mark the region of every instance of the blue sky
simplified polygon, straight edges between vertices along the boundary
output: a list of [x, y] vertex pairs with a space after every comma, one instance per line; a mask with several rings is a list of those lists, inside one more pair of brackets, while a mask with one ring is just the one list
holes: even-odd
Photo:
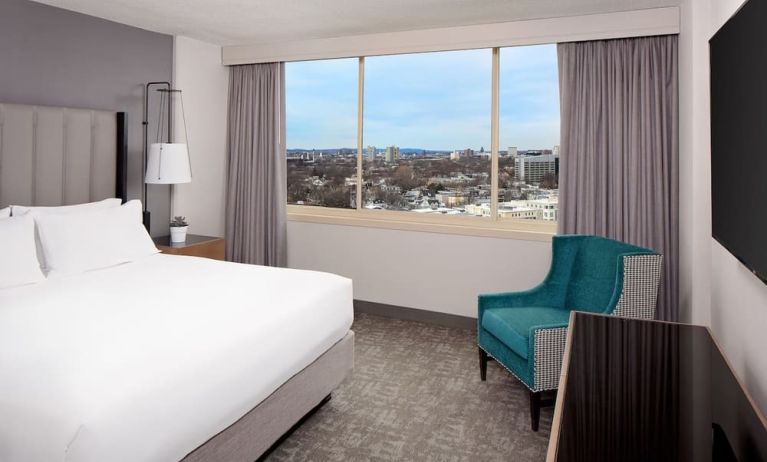
[[[412, 147], [447, 150], [483, 147], [490, 150], [491, 50], [486, 49], [462, 51], [371, 57], [365, 59], [365, 94], [364, 145]], [[356, 147], [357, 101], [357, 58], [349, 59], [286, 63], [287, 127], [288, 148]], [[501, 151], [512, 145], [524, 149], [549, 148], [559, 143], [559, 105], [556, 45], [532, 46], [501, 49]]]

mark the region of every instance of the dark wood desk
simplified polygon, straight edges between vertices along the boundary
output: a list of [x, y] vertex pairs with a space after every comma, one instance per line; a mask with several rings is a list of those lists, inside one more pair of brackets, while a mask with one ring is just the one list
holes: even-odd
[[683, 324], [629, 319], [573, 312], [571, 318], [547, 461], [653, 461], [767, 461], [767, 422], [730, 367], [707, 328]]

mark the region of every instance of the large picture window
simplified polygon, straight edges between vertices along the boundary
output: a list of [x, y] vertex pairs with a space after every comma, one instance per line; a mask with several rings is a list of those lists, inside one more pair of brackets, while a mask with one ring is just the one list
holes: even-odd
[[556, 44], [501, 48], [500, 53], [500, 130], [498, 202], [498, 214], [500, 219], [526, 219], [556, 221], [558, 210], [558, 192], [560, 123], [558, 69]]
[[345, 208], [356, 208], [357, 162], [357, 111], [358, 59], [344, 59], [286, 63], [286, 102], [287, 188], [288, 203], [293, 204]]
[[364, 113], [363, 204], [365, 209], [410, 211], [420, 213], [461, 215], [472, 214], [473, 207], [491, 203], [491, 159], [490, 155], [491, 133], [491, 49], [374, 57], [365, 59]]
[[559, 132], [559, 92], [556, 44], [439, 52], [286, 63], [286, 82], [288, 170], [288, 201], [294, 214], [303, 206], [353, 209], [361, 217], [391, 217], [397, 221], [419, 220], [419, 216], [475, 217], [475, 223], [537, 223], [553, 225], [558, 216]]

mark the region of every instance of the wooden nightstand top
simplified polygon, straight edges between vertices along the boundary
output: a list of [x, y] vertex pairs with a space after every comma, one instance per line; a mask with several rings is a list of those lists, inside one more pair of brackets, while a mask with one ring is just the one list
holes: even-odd
[[188, 234], [184, 243], [170, 243], [170, 236], [155, 237], [153, 240], [157, 248], [163, 253], [179, 255], [194, 256], [210, 258], [220, 260], [225, 260], [225, 242], [223, 238]]

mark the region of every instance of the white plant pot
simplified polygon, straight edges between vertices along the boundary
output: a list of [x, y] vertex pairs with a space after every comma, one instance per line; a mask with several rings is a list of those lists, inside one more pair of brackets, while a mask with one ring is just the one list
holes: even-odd
[[185, 242], [188, 228], [188, 225], [183, 227], [170, 227], [170, 231], [171, 243], [181, 243]]

